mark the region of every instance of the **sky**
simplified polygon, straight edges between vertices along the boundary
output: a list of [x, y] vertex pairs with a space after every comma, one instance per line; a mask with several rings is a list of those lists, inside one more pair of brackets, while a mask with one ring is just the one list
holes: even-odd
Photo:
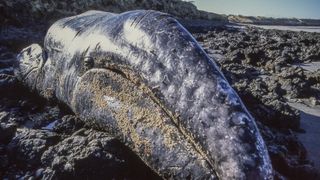
[[301, 18], [305, 18], [320, 19], [320, 0], [193, 0], [198, 9], [204, 10], [221, 14], [229, 14], [251, 16], [261, 16], [272, 17]]

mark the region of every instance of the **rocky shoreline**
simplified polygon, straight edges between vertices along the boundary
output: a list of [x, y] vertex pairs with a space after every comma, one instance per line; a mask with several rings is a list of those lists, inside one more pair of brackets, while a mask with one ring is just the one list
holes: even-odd
[[[315, 33], [297, 32], [273, 30], [264, 30], [256, 28], [248, 28], [244, 30], [231, 29], [227, 29], [212, 31], [206, 34], [194, 34], [197, 39], [212, 57], [216, 59], [218, 64], [221, 68], [227, 78], [248, 106], [248, 108], [256, 111], [255, 116], [263, 123], [276, 128], [290, 128], [295, 130], [299, 130], [299, 116], [298, 112], [289, 106], [286, 102], [290, 101], [299, 102], [306, 98], [311, 105], [319, 105], [319, 77], [320, 69], [312, 72], [306, 70], [296, 64], [310, 63], [319, 61], [320, 57], [319, 48], [320, 34]], [[271, 112], [267, 111], [268, 107], [272, 107], [276, 111]], [[263, 104], [263, 107], [258, 104]]]

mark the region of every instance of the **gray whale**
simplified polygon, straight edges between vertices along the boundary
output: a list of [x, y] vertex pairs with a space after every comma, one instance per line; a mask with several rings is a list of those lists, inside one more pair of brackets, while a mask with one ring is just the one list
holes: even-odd
[[69, 106], [81, 119], [112, 134], [129, 147], [149, 166], [163, 178], [186, 179], [273, 179], [273, 171], [266, 147], [253, 118], [248, 112], [238, 96], [228, 83], [213, 60], [207, 55], [190, 34], [179, 22], [169, 15], [155, 11], [136, 10], [119, 14], [97, 11], [92, 11], [59, 20], [52, 25], [46, 35], [43, 48], [36, 44], [30, 46], [21, 51], [17, 58], [18, 65], [14, 68], [18, 79], [32, 90], [47, 98], [55, 98]]

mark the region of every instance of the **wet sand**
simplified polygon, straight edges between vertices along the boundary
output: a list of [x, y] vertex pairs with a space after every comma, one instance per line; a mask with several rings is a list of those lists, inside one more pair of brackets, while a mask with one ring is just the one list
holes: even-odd
[[[299, 103], [289, 103], [291, 106], [299, 110], [300, 110], [300, 127], [306, 131], [305, 133], [298, 133], [297, 135], [299, 140], [303, 143], [306, 148], [307, 149], [309, 158], [314, 162], [315, 166], [319, 171], [320, 173], [320, 106], [312, 107], [309, 106], [305, 104]], [[318, 60], [317, 62], [313, 62], [305, 64], [299, 64], [295, 65], [298, 66], [310, 72], [314, 72], [320, 69], [320, 63]]]
[[320, 171], [320, 106], [314, 107], [310, 107], [304, 104], [298, 103], [290, 103], [291, 106], [299, 110], [300, 110], [300, 124], [301, 128], [305, 130], [307, 132], [303, 133], [297, 133], [298, 138], [303, 144], [307, 150], [308, 152], [308, 156], [314, 163], [316, 168]]

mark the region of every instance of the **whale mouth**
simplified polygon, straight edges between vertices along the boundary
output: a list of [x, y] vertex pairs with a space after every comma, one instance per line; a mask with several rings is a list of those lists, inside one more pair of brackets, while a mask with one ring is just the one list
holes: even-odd
[[152, 100], [164, 113], [170, 120], [180, 134], [184, 137], [186, 141], [190, 143], [194, 151], [196, 151], [207, 165], [210, 169], [212, 174], [213, 175], [218, 178], [220, 176], [219, 175], [214, 167], [213, 163], [208, 156], [205, 149], [197, 142], [193, 138], [192, 134], [189, 132], [182, 126], [180, 124], [179, 116], [171, 111], [167, 108], [165, 106], [152, 90], [145, 84], [144, 83], [142, 79], [138, 74], [134, 73], [132, 69], [124, 66], [114, 65], [110, 66], [108, 66], [104, 67], [104, 69], [112, 72], [119, 75], [123, 78], [132, 83], [136, 86]]
[[27, 79], [30, 75], [31, 74], [34, 72], [38, 71], [39, 69], [39, 67], [33, 67], [29, 68], [29, 69], [26, 73], [22, 74], [22, 79], [23, 81]]

